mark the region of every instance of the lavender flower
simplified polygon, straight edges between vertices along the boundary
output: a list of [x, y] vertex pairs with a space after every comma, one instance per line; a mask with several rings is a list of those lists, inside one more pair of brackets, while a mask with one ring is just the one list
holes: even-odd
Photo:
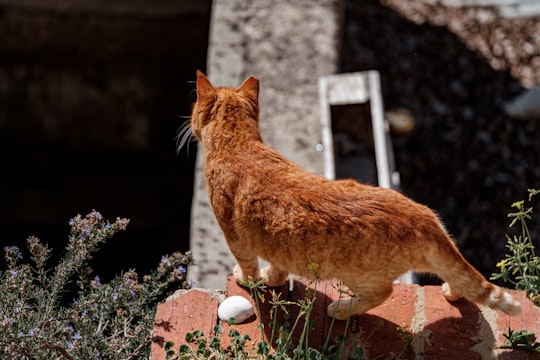
[[[89, 279], [89, 284], [78, 283], [80, 290], [66, 308], [63, 294], [68, 294], [76, 274], [81, 273], [89, 274], [88, 261], [101, 243], [127, 226], [129, 220], [119, 218], [112, 224], [103, 218], [101, 214], [94, 210], [86, 216], [78, 215], [69, 220], [70, 230], [69, 241], [66, 247], [66, 256], [59, 261], [56, 268], [50, 269], [45, 268], [51, 250], [34, 237], [28, 237], [27, 244], [32, 263], [36, 263], [35, 267], [30, 264], [20, 264], [27, 259], [18, 247], [0, 245], [0, 251], [5, 250], [6, 267], [0, 273], [6, 281], [0, 281], [0, 331], [1, 358], [17, 359], [22, 355], [37, 349], [38, 353], [32, 353], [32, 357], [40, 357], [41, 352], [58, 346], [66, 357], [76, 357], [80, 347], [84, 347], [84, 358], [134, 358], [150, 344], [152, 325], [154, 321], [155, 300], [162, 296], [169, 285], [185, 279], [187, 265], [191, 263], [191, 257], [176, 253], [170, 256], [164, 256], [155, 273], [144, 276], [144, 281], [140, 284], [138, 275], [134, 269], [108, 283], [94, 273]], [[33, 267], [40, 278], [33, 282]], [[187, 288], [188, 283], [183, 281], [182, 286]], [[100, 345], [93, 348], [96, 343]]]
[[13, 255], [19, 259], [23, 259], [23, 257], [18, 247], [16, 246], [6, 246], [5, 245], [4, 250], [8, 255], [14, 256]]
[[96, 218], [97, 221], [101, 221], [103, 218], [103, 217], [99, 212], [94, 209], [93, 209], [90, 215]]

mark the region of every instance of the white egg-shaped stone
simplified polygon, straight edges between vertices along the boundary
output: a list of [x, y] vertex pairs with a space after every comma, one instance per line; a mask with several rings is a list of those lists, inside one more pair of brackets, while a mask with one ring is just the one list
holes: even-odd
[[243, 322], [253, 315], [254, 313], [253, 307], [249, 300], [241, 296], [230, 296], [221, 303], [218, 308], [218, 315], [221, 320], [233, 323], [239, 324]]

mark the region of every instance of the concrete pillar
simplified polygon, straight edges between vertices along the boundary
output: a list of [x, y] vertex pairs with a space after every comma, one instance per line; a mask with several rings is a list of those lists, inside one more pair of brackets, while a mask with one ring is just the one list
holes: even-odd
[[[217, 86], [239, 86], [248, 75], [255, 75], [261, 81], [260, 100], [260, 125], [263, 139], [267, 144], [310, 171], [323, 175], [323, 155], [315, 146], [321, 142], [318, 90], [318, 77], [336, 73], [338, 67], [342, 4], [340, 0], [279, 0], [273, 1], [213, 0], [207, 67], [208, 77]], [[203, 158], [202, 149], [198, 149], [191, 223], [191, 247], [196, 263], [190, 270], [190, 276], [201, 286], [209, 288], [223, 288], [234, 263], [211, 209], [205, 187]]]

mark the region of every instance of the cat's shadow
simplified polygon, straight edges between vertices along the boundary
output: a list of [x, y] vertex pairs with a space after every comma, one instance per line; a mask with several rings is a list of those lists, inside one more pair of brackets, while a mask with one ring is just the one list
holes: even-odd
[[[260, 328], [262, 323], [265, 339], [268, 343], [272, 338], [274, 347], [276, 339], [286, 337], [289, 332], [293, 331], [292, 343], [296, 345], [305, 325], [306, 315], [300, 315], [301, 308], [299, 304], [307, 299], [315, 299], [309, 315], [310, 322], [308, 336], [309, 345], [317, 350], [325, 344], [331, 320], [326, 314], [326, 306], [333, 301], [332, 296], [339, 295], [336, 290], [332, 288], [325, 282], [315, 284], [303, 279], [295, 279], [291, 290], [289, 282], [281, 287], [268, 287], [262, 294], [264, 298], [259, 298], [257, 302], [253, 299], [250, 290], [237, 284], [233, 278], [229, 277], [227, 284], [227, 296], [238, 295], [249, 299], [253, 305], [256, 314], [241, 324], [230, 325], [221, 322], [225, 329], [224, 334], [228, 334], [231, 328], [236, 329], [241, 335], [249, 334], [252, 339], [260, 338]], [[329, 345], [334, 344], [334, 337], [344, 333], [345, 326], [343, 321], [335, 321], [330, 337], [332, 340]], [[260, 319], [257, 313], [257, 305], [260, 309]], [[224, 345], [228, 345], [229, 339], [225, 339]]]
[[[422, 321], [425, 321], [423, 329], [413, 335], [413, 346], [416, 353], [421, 354], [427, 358], [435, 358], [442, 353], [448, 358], [465, 358], [469, 359], [480, 358], [495, 358], [493, 351], [498, 346], [488, 320], [477, 305], [465, 299], [461, 299], [441, 305], [435, 304], [425, 304]], [[439, 317], [441, 313], [448, 314], [443, 318]], [[435, 321], [429, 321], [434, 318], [440, 319]]]
[[[293, 331], [292, 344], [297, 345], [305, 324], [305, 316], [301, 315], [295, 328], [295, 323], [302, 309], [298, 303], [315, 297], [309, 318], [307, 337], [309, 346], [317, 350], [337, 344], [341, 337], [346, 333], [346, 340], [343, 354], [348, 354], [360, 347], [364, 348], [370, 357], [385, 356], [402, 353], [403, 358], [413, 358], [420, 354], [434, 358], [440, 353], [455, 354], [455, 358], [463, 358], [464, 354], [471, 358], [478, 358], [482, 354], [491, 353], [500, 345], [496, 340], [485, 314], [474, 303], [464, 300], [448, 303], [454, 310], [446, 317], [432, 322], [428, 319], [435, 317], [425, 312], [445, 311], [428, 305], [424, 308], [425, 318], [416, 316], [412, 321], [401, 323], [387, 319], [383, 309], [376, 309], [360, 316], [353, 316], [347, 321], [332, 320], [326, 313], [327, 305], [341, 296], [338, 287], [330, 282], [311, 283], [305, 279], [295, 279], [291, 292], [288, 284], [274, 288], [268, 288], [264, 295], [264, 301], [259, 299], [261, 319], [256, 315], [239, 325], [225, 325], [225, 336], [230, 328], [236, 328], [241, 335], [248, 334], [254, 339], [260, 338], [260, 323], [264, 324], [263, 329], [266, 341], [273, 339], [273, 344], [280, 336], [280, 330]], [[239, 295], [246, 297], [256, 306], [249, 289], [239, 286], [230, 277], [227, 287], [228, 296]], [[275, 306], [278, 293], [280, 301], [290, 301], [289, 305]], [[424, 323], [421, 332], [415, 329], [418, 321]], [[502, 353], [496, 359], [508, 359], [506, 353]], [[274, 329], [272, 323], [277, 324]]]
[[[449, 316], [433, 322], [425, 324], [424, 330], [414, 335], [415, 339], [413, 343], [417, 354], [422, 353], [426, 359], [435, 358], [444, 352], [445, 358], [464, 359], [472, 359], [476, 358], [504, 360], [521, 359], [519, 360], [537, 359], [538, 355], [531, 352], [516, 350], [500, 352], [496, 349], [501, 349], [504, 339], [495, 337], [492, 326], [496, 326], [495, 321], [497, 315], [489, 315], [490, 310], [482, 311], [477, 305], [465, 299], [449, 303], [460, 313], [457, 317], [454, 311]], [[433, 307], [430, 311], [437, 311]]]
[[[259, 303], [261, 318], [256, 315], [241, 324], [233, 325], [222, 324], [225, 328], [224, 334], [228, 335], [230, 328], [236, 329], [241, 335], [249, 334], [252, 339], [260, 339], [260, 323], [264, 324], [263, 329], [266, 341], [272, 340], [274, 348], [279, 337], [286, 338], [292, 330], [292, 342], [293, 347], [298, 344], [305, 326], [309, 330], [302, 335], [312, 349], [320, 350], [337, 345], [346, 333], [346, 340], [344, 344], [343, 355], [349, 354], [360, 346], [369, 349], [384, 349], [386, 356], [390, 353], [400, 353], [405, 347], [404, 342], [400, 339], [401, 334], [396, 330], [400, 325], [375, 315], [367, 314], [360, 316], [352, 316], [349, 321], [334, 320], [326, 314], [326, 309], [329, 304], [340, 297], [339, 287], [331, 282], [311, 282], [306, 279], [296, 278], [290, 291], [288, 283], [282, 287], [268, 288], [264, 295], [264, 300], [259, 299]], [[231, 277], [227, 285], [227, 296], [239, 295], [250, 299], [256, 310], [256, 303], [251, 297], [250, 290], [237, 285]], [[309, 322], [306, 326], [306, 315], [301, 313], [308, 305], [309, 299], [314, 299], [309, 314]], [[278, 301], [289, 302], [289, 304], [275, 305]], [[412, 354], [412, 349], [405, 349], [405, 354]], [[381, 346], [377, 343], [381, 340], [386, 343]], [[409, 330], [405, 328], [404, 332], [410, 334]], [[224, 344], [229, 344], [227, 339]]]

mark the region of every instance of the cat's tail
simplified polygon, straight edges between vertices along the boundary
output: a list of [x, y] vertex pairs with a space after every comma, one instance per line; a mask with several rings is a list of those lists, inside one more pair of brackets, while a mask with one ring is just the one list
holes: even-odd
[[445, 282], [442, 287], [443, 295], [450, 301], [454, 301], [464, 297], [474, 302], [488, 306], [491, 308], [500, 310], [512, 316], [517, 315], [521, 312], [521, 304], [513, 298], [511, 294], [504, 289], [497, 286], [487, 281], [484, 276], [475, 269], [461, 254], [452, 240], [447, 236], [447, 241], [443, 246], [433, 250], [428, 261]]

